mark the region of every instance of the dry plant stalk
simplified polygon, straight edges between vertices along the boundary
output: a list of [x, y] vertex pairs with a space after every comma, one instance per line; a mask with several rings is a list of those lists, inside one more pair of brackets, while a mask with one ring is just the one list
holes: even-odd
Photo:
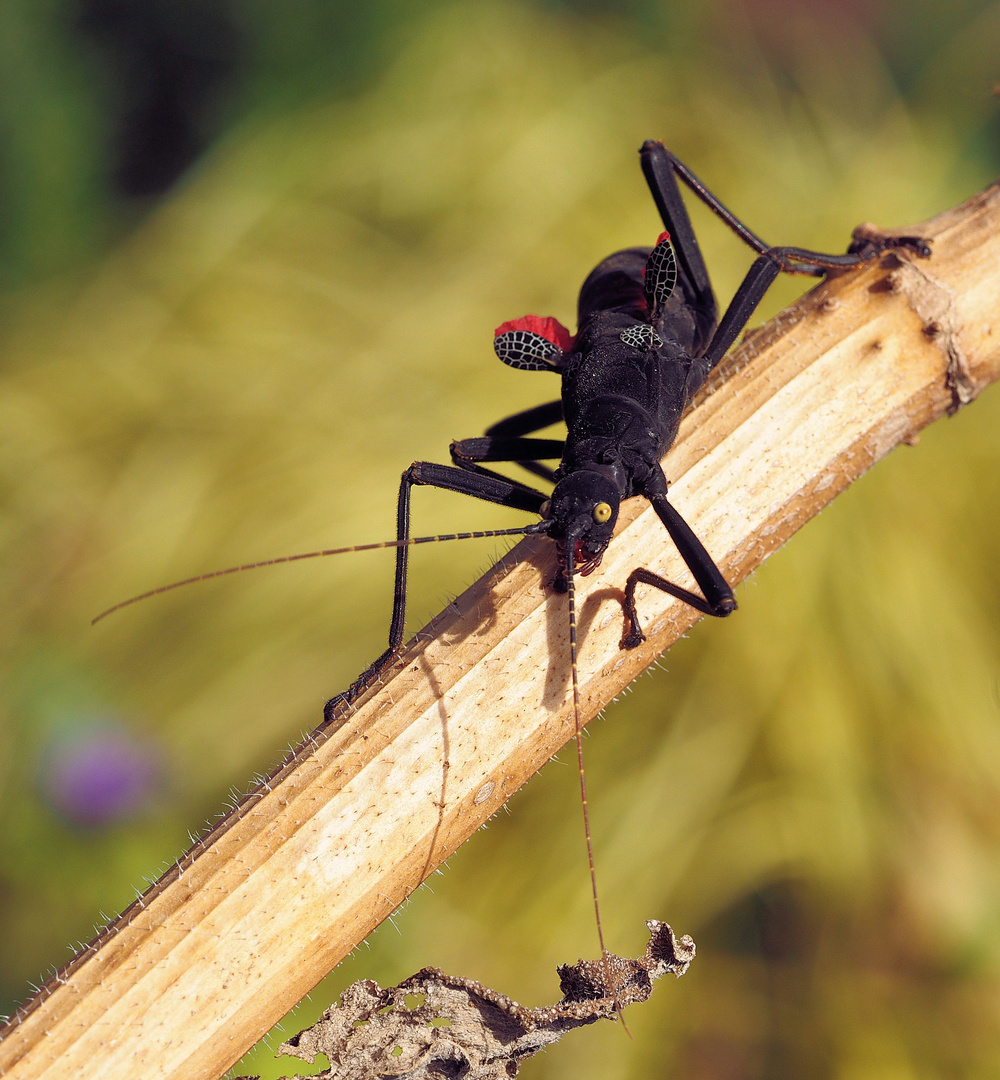
[[684, 975], [695, 955], [695, 945], [687, 934], [678, 940], [667, 923], [649, 920], [650, 939], [643, 955], [633, 960], [615, 956], [558, 967], [563, 1000], [551, 1006], [528, 1008], [472, 979], [453, 977], [435, 968], [425, 968], [394, 988], [384, 989], [370, 979], [351, 984], [317, 1022], [280, 1046], [277, 1055], [293, 1055], [312, 1064], [317, 1054], [326, 1054], [331, 1067], [316, 1075], [319, 1080], [360, 1080], [390, 1076], [405, 1080], [431, 1080], [459, 1076], [466, 1080], [505, 1080], [518, 1074], [520, 1062], [553, 1044], [570, 1030], [618, 1017], [621, 1009], [651, 997], [653, 981], [668, 973]]
[[[181, 1079], [218, 1077], [395, 908], [571, 737], [565, 599], [547, 588], [557, 569], [544, 539], [525, 541], [417, 636], [377, 688], [345, 720], [321, 729], [20, 1010], [2, 1031], [0, 1075], [26, 1080], [100, 1076], [105, 1080], [151, 1075]], [[729, 378], [688, 416], [665, 465], [673, 500], [733, 584], [746, 576], [821, 508], [895, 446], [976, 394], [1000, 375], [1000, 187], [995, 185], [962, 206], [906, 231], [934, 239], [932, 259], [915, 261], [887, 254], [878, 265], [826, 282], [753, 336], [735, 354]], [[581, 708], [590, 720], [697, 619], [696, 613], [657, 590], [640, 593], [639, 605], [649, 640], [635, 651], [621, 653], [620, 588], [636, 564], [684, 582], [686, 575], [653, 511], [636, 500], [623, 506], [618, 533], [597, 573], [579, 583]]]

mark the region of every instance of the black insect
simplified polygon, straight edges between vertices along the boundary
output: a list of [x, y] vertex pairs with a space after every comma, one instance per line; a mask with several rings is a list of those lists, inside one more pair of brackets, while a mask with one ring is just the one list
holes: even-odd
[[[530, 316], [499, 326], [494, 345], [500, 360], [516, 368], [557, 373], [562, 379], [561, 397], [497, 422], [481, 437], [458, 441], [451, 446], [452, 466], [417, 461], [403, 473], [397, 502], [397, 540], [275, 559], [188, 579], [196, 581], [253, 567], [323, 555], [385, 547], [397, 548], [394, 597], [388, 647], [346, 691], [328, 701], [324, 715], [329, 721], [375, 682], [403, 644], [409, 546], [438, 540], [521, 534], [543, 534], [555, 540], [561, 565], [554, 587], [567, 593], [573, 695], [585, 823], [586, 813], [576, 667], [574, 576], [595, 570], [611, 540], [622, 499], [642, 495], [650, 502], [690, 570], [701, 595], [641, 567], [633, 570], [625, 583], [623, 649], [643, 642], [634, 593], [639, 582], [658, 588], [710, 616], [728, 616], [737, 605], [731, 588], [699, 539], [670, 502], [661, 460], [674, 441], [685, 408], [744, 328], [763, 295], [780, 272], [821, 276], [828, 270], [860, 267], [888, 248], [903, 247], [925, 258], [931, 251], [920, 237], [890, 237], [866, 227], [844, 255], [829, 255], [792, 247], [770, 247], [737, 219], [688, 168], [659, 142], [647, 141], [640, 150], [643, 171], [666, 230], [652, 248], [633, 248], [610, 255], [591, 272], [580, 290], [576, 336], [553, 319]], [[409, 535], [411, 489], [424, 484], [539, 515], [539, 521], [517, 529], [414, 538]], [[758, 255], [720, 321], [708, 274], [678, 186], [678, 177]], [[549, 494], [484, 467], [501, 462], [516, 463], [555, 486]], [[562, 419], [568, 431], [564, 440], [530, 436]], [[596, 908], [593, 856], [590, 866]]]
[[[489, 428], [484, 436], [451, 444], [452, 466], [416, 461], [401, 476], [397, 515], [397, 562], [388, 647], [345, 692], [327, 702], [326, 719], [373, 684], [403, 643], [409, 545], [450, 537], [409, 537], [411, 488], [424, 484], [540, 515], [541, 520], [521, 529], [454, 536], [544, 534], [556, 541], [561, 567], [554, 587], [571, 594], [574, 574], [587, 575], [597, 567], [612, 537], [622, 499], [642, 494], [656, 511], [701, 590], [701, 596], [643, 568], [633, 570], [625, 584], [623, 649], [644, 641], [635, 604], [635, 587], [641, 582], [660, 589], [706, 614], [725, 617], [737, 607], [732, 590], [706, 549], [669, 500], [660, 461], [674, 441], [684, 409], [745, 326], [766, 291], [780, 272], [821, 276], [828, 270], [859, 267], [889, 247], [905, 247], [926, 258], [931, 251], [920, 237], [892, 237], [869, 230], [842, 255], [829, 255], [792, 247], [770, 247], [745, 226], [661, 142], [647, 141], [640, 150], [642, 169], [666, 229], [653, 248], [633, 248], [610, 255], [591, 272], [580, 290], [576, 337], [555, 319], [530, 316], [500, 325], [494, 346], [500, 360], [519, 369], [554, 372], [562, 377], [561, 398], [508, 417]], [[678, 177], [758, 254], [720, 322], [706, 267], [676, 181]], [[484, 467], [495, 462], [514, 462], [556, 486], [549, 495]], [[568, 428], [565, 440], [528, 437], [562, 419]], [[560, 459], [555, 470], [543, 463]]]

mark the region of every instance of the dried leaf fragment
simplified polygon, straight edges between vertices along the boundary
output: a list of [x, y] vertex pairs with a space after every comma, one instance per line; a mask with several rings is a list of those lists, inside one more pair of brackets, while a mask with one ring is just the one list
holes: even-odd
[[606, 965], [600, 958], [558, 967], [563, 1000], [551, 1006], [529, 1009], [471, 979], [450, 976], [434, 968], [425, 968], [393, 988], [383, 989], [369, 979], [352, 984], [314, 1025], [280, 1046], [278, 1053], [293, 1055], [312, 1063], [317, 1053], [326, 1054], [332, 1067], [318, 1076], [327, 1080], [369, 1080], [374, 1077], [399, 1077], [408, 1080], [428, 1080], [460, 1076], [465, 1080], [499, 1080], [517, 1075], [520, 1061], [558, 1040], [567, 1030], [615, 1017], [620, 1009], [651, 996], [653, 980], [667, 973], [684, 974], [695, 954], [695, 944], [688, 935], [677, 939], [668, 924], [653, 920], [646, 922], [651, 934], [644, 955], [633, 960], [609, 954]]

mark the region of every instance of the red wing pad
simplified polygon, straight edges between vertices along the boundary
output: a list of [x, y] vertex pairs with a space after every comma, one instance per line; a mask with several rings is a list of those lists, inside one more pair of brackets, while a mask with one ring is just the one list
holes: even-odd
[[495, 330], [494, 348], [497, 355], [507, 365], [524, 370], [538, 370], [561, 371], [564, 355], [572, 348], [573, 338], [569, 331], [554, 318], [529, 315], [522, 318], [504, 323]]
[[651, 321], [655, 320], [675, 287], [677, 278], [677, 269], [675, 257], [671, 246], [669, 232], [661, 234], [647, 259], [643, 276], [643, 289]]

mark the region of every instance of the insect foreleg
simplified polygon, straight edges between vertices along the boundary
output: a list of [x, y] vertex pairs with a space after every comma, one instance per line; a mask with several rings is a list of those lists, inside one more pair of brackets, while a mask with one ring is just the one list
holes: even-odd
[[[501, 420], [487, 428], [485, 433], [485, 437], [498, 437], [523, 436], [545, 428], [563, 420], [562, 404], [561, 400], [555, 400], [523, 411]], [[520, 466], [533, 474], [551, 482], [555, 481], [555, 473], [553, 469], [532, 458], [510, 458]], [[460, 465], [453, 450], [453, 459]], [[561, 457], [562, 449], [554, 457]], [[543, 454], [535, 457], [547, 457]]]
[[562, 420], [563, 416], [561, 399], [557, 399], [522, 411], [505, 418], [491, 425], [485, 432], [485, 436], [516, 436], [527, 435], [545, 428]]
[[[504, 506], [537, 514], [547, 495], [482, 469], [474, 471], [427, 462], [415, 462], [402, 474], [397, 504], [397, 540], [402, 542], [410, 539], [410, 507], [412, 486], [426, 485], [467, 495]], [[409, 546], [401, 543], [397, 548], [392, 612], [387, 649], [354, 681], [348, 690], [330, 699], [323, 710], [326, 721], [332, 719], [339, 705], [353, 700], [376, 681], [380, 673], [395, 656], [403, 642], [405, 626], [405, 612]]]
[[644, 568], [635, 568], [627, 580], [623, 604], [626, 625], [621, 644], [622, 648], [634, 648], [646, 639], [639, 624], [635, 601], [635, 591], [638, 583], [648, 584], [684, 602], [704, 614], [719, 617], [729, 615], [737, 606], [733, 592], [709, 553], [688, 524], [668, 500], [666, 494], [653, 494], [650, 501], [702, 591], [702, 597]]
[[554, 481], [555, 471], [540, 461], [561, 458], [564, 450], [564, 440], [497, 436], [488, 435], [452, 443], [451, 448], [452, 459], [459, 467], [485, 475], [496, 477], [501, 475], [479, 467], [479, 462], [513, 462], [547, 480]]

